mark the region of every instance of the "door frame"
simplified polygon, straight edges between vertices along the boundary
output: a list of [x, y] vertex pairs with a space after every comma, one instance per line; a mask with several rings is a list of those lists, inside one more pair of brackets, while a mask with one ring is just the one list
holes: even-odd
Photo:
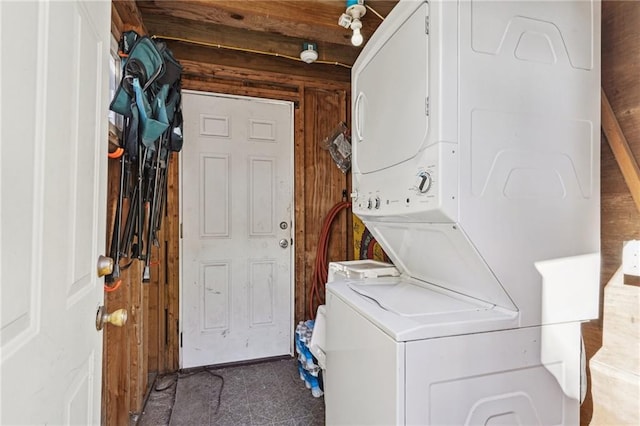
[[[294, 329], [296, 301], [295, 287], [296, 269], [296, 245], [295, 236], [296, 224], [295, 219], [296, 215], [295, 168], [295, 103], [290, 101], [239, 95], [183, 89], [182, 94], [200, 95], [234, 99], [259, 101], [264, 103], [286, 105], [290, 106], [290, 150], [289, 175], [291, 183], [291, 207], [290, 218], [291, 228], [290, 233], [292, 242], [290, 253], [290, 310], [289, 327], [291, 331], [289, 354], [294, 355]], [[182, 233], [184, 218], [183, 200], [184, 196], [183, 185], [184, 155], [179, 155], [178, 181], [179, 185], [179, 227], [180, 231], [179, 258], [179, 316], [178, 368], [182, 369], [183, 359], [182, 333], [184, 310], [184, 303], [183, 290], [184, 286], [183, 271], [184, 254], [183, 249], [183, 233]], [[185, 144], [190, 143], [185, 140]]]

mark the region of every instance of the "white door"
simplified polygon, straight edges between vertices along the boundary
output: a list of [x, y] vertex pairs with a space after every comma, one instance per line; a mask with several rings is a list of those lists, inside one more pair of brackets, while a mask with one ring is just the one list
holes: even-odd
[[105, 248], [107, 133], [110, 2], [80, 1], [54, 2], [0, 1], [0, 199], [1, 369], [0, 424], [100, 424], [102, 336], [95, 328], [96, 309], [103, 301], [103, 280], [96, 277], [96, 260]]
[[292, 354], [292, 261], [293, 111], [293, 103], [188, 92], [183, 97], [185, 143], [182, 151], [181, 180], [183, 238], [182, 243], [181, 364], [183, 368]]

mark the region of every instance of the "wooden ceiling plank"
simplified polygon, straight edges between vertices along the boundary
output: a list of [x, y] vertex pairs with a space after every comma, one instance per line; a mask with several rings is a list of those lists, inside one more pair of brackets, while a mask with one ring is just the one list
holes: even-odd
[[112, 16], [111, 23], [111, 34], [116, 40], [120, 40], [121, 36], [121, 32], [123, 27], [123, 24], [118, 11], [115, 6], [115, 2], [111, 2], [111, 12]]
[[[303, 40], [270, 33], [263, 33], [218, 25], [192, 21], [172, 16], [168, 17], [154, 14], [144, 16], [146, 25], [151, 35], [172, 38], [180, 38], [198, 43], [217, 44], [252, 50], [258, 50], [275, 54], [298, 57], [302, 48]], [[350, 65], [354, 62], [359, 51], [351, 46], [338, 45], [319, 41], [318, 46], [319, 60], [342, 63]]]
[[254, 70], [258, 73], [280, 74], [283, 82], [290, 81], [295, 75], [299, 78], [329, 80], [344, 82], [350, 82], [350, 69], [333, 65], [317, 64], [307, 64], [286, 59], [220, 49], [207, 48], [181, 42], [167, 41], [167, 45], [186, 69], [185, 63], [199, 63], [205, 66], [212, 63]]
[[143, 20], [142, 15], [135, 0], [112, 0], [112, 14], [113, 12], [114, 8], [122, 23], [121, 31], [126, 31], [133, 30], [142, 35], [146, 35], [147, 33]]
[[[396, 0], [366, 0], [364, 5], [372, 8], [381, 15], [386, 18], [398, 1]], [[371, 12], [367, 11], [367, 14]]]
[[[339, 13], [312, 6], [316, 2], [284, 1], [163, 1], [158, 0], [144, 1], [139, 0], [138, 4], [143, 15], [158, 14], [165, 16], [173, 16], [189, 20], [205, 22], [237, 28], [276, 34], [313, 41], [322, 41], [342, 45], [350, 45], [350, 32], [338, 25], [338, 19], [342, 11], [342, 6]], [[373, 16], [371, 25], [365, 24], [362, 31], [367, 38], [380, 23], [377, 17]]]
[[288, 75], [266, 71], [257, 71], [239, 66], [225, 65], [217, 63], [204, 63], [183, 59], [181, 61], [185, 71], [185, 75], [187, 79], [207, 79], [211, 80], [220, 79], [228, 79], [246, 81], [261, 81], [284, 85], [298, 84], [298, 86], [303, 85], [311, 87], [322, 87], [331, 90], [344, 90], [350, 87], [349, 82], [339, 81], [327, 79], [309, 78], [304, 76]]

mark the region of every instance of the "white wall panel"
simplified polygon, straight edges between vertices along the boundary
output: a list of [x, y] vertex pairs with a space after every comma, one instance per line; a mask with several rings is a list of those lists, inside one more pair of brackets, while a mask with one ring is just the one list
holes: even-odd
[[69, 388], [65, 393], [64, 398], [64, 405], [65, 409], [64, 416], [64, 423], [70, 425], [90, 424], [93, 417], [92, 411], [96, 408], [92, 405], [93, 399], [93, 383], [94, 379], [93, 375], [94, 367], [94, 353], [91, 353], [89, 358], [76, 370], [76, 374]]
[[[46, 28], [42, 28], [39, 21], [33, 20], [24, 28], [25, 33], [21, 43], [3, 43], [1, 57], [21, 57], [20, 63], [5, 61], [0, 62], [0, 73], [3, 81], [36, 81], [34, 85], [9, 84], [1, 86], [0, 107], [3, 116], [0, 125], [0, 196], [0, 263], [1, 302], [0, 336], [3, 360], [35, 336], [40, 314], [41, 259], [43, 187], [43, 163], [45, 142], [44, 131], [44, 115], [46, 76], [45, 72]], [[0, 25], [0, 37], [9, 40], [14, 36], [8, 32], [11, 26], [7, 21], [18, 13], [26, 13], [24, 8], [32, 9], [29, 14], [39, 14], [46, 23], [48, 8], [39, 9], [37, 3], [24, 4], [3, 3]], [[38, 107], [33, 113], [33, 126], [20, 125], [23, 111], [30, 111], [34, 100]], [[22, 47], [28, 44], [39, 48], [26, 50]], [[15, 190], [19, 180], [21, 190]]]
[[249, 298], [250, 318], [250, 322], [252, 326], [259, 325], [267, 325], [273, 323], [275, 302], [274, 283], [276, 280], [276, 260], [262, 260], [258, 261], [254, 260], [249, 262], [250, 284]]
[[228, 328], [230, 323], [229, 319], [231, 291], [230, 290], [231, 276], [230, 261], [205, 264], [201, 265], [202, 301], [201, 311], [202, 319], [202, 331], [209, 331], [213, 329]]
[[[90, 291], [92, 283], [92, 276], [95, 272], [96, 253], [84, 246], [97, 231], [96, 224], [94, 190], [96, 186], [97, 170], [95, 162], [98, 155], [99, 140], [102, 136], [96, 134], [98, 119], [98, 107], [88, 108], [101, 86], [95, 75], [89, 75], [80, 68], [80, 58], [96, 64], [98, 70], [102, 69], [100, 50], [97, 46], [100, 42], [99, 37], [81, 14], [75, 18], [74, 44], [71, 50], [74, 73], [73, 80], [77, 82], [71, 94], [72, 104], [72, 129], [79, 129], [72, 134], [71, 149], [68, 166], [73, 177], [71, 192], [72, 197], [69, 217], [71, 221], [69, 228], [73, 234], [73, 247], [69, 247], [70, 276], [67, 305], [77, 302], [85, 292]], [[78, 123], [85, 123], [87, 126], [79, 126]]]
[[200, 114], [200, 135], [205, 136], [230, 137], [230, 133], [229, 118], [227, 117], [213, 116], [204, 114]]
[[231, 228], [229, 219], [230, 217], [230, 159], [229, 155], [218, 155], [202, 154], [200, 171], [202, 184], [201, 188], [199, 212], [200, 218], [200, 238], [206, 238], [210, 237], [225, 238], [230, 237]]
[[249, 138], [254, 140], [269, 141], [276, 142], [276, 122], [268, 120], [249, 119]]
[[275, 170], [276, 168], [275, 159], [271, 158], [261, 158], [251, 157], [249, 160], [249, 175], [250, 189], [249, 216], [250, 220], [249, 235], [253, 237], [262, 236], [273, 236], [275, 231]]

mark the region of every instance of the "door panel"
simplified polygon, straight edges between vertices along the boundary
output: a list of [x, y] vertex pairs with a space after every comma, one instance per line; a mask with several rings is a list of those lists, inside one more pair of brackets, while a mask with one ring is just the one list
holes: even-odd
[[[292, 250], [290, 244], [292, 234], [292, 195], [293, 111], [291, 103], [189, 92], [184, 95], [185, 143], [182, 155], [182, 184], [183, 258], [182, 269], [182, 339], [181, 364], [183, 368], [253, 359], [292, 353]], [[280, 246], [281, 239], [287, 243], [285, 247]]]
[[105, 245], [108, 78], [110, 2], [35, 2], [0, 2], [0, 196], [1, 364], [0, 424], [100, 424], [102, 335], [95, 330], [96, 310], [103, 300], [103, 281], [96, 276], [96, 262]]

